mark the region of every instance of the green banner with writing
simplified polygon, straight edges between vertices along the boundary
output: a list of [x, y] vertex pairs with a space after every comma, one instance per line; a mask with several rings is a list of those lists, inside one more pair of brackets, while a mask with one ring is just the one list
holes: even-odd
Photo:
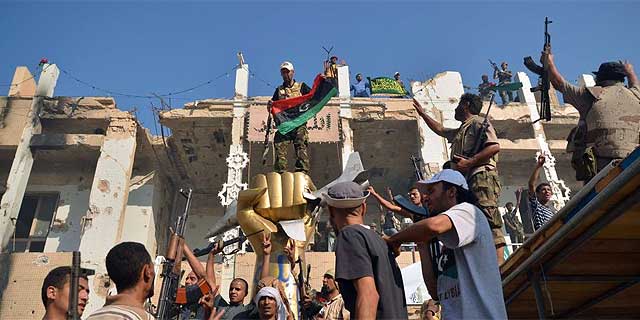
[[377, 94], [404, 95], [403, 96], [408, 94], [404, 87], [393, 78], [385, 77], [379, 77], [373, 78], [367, 77], [368, 81], [369, 81], [371, 93], [372, 95]]

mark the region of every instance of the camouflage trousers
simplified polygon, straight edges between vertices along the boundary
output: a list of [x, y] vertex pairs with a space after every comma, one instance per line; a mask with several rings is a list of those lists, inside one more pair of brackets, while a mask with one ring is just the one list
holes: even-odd
[[275, 132], [274, 143], [275, 158], [274, 167], [274, 171], [281, 173], [287, 171], [287, 150], [292, 141], [293, 143], [296, 156], [295, 169], [296, 172], [300, 172], [309, 173], [309, 167], [308, 144], [309, 144], [308, 131], [305, 124], [284, 135], [279, 132]]
[[470, 189], [478, 199], [478, 203], [483, 211], [489, 223], [496, 246], [502, 245], [506, 243], [504, 237], [504, 232], [502, 232], [503, 221], [498, 209], [498, 200], [501, 190], [500, 182], [497, 171], [493, 170], [494, 171], [482, 171], [475, 174], [468, 181]]

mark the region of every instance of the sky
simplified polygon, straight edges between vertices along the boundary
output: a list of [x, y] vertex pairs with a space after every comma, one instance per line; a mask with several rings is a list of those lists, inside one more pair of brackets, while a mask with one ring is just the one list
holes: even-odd
[[[525, 71], [521, 58], [531, 55], [537, 60], [543, 44], [543, 20], [548, 15], [553, 22], [550, 27], [556, 64], [567, 80], [575, 81], [580, 74], [596, 70], [600, 62], [623, 59], [640, 64], [640, 46], [638, 40], [640, 1], [496, 1], [490, 2], [434, 1], [284, 1], [187, 1], [175, 2], [23, 1], [19, 2], [0, 0], [0, 95], [6, 95], [16, 66], [25, 65], [34, 73], [40, 59], [45, 57], [65, 72], [60, 75], [55, 92], [59, 96], [104, 96], [109, 94], [91, 87], [103, 88], [109, 91], [143, 96], [181, 91], [211, 81], [195, 90], [174, 95], [168, 102], [177, 109], [187, 102], [209, 98], [232, 98], [238, 51], [242, 52], [252, 74], [249, 85], [249, 96], [271, 95], [280, 81], [279, 66], [283, 60], [293, 61], [296, 69], [296, 79], [310, 83], [321, 70], [326, 54], [322, 47], [329, 48], [349, 65], [352, 76], [359, 72], [367, 76], [390, 76], [398, 70], [407, 84], [411, 80], [425, 80], [442, 71], [459, 71], [465, 85], [477, 86], [483, 73], [492, 74], [488, 59], [498, 62], [507, 61], [513, 71]], [[144, 127], [155, 131], [152, 105], [159, 106], [159, 100], [114, 95], [119, 109], [134, 110]]]

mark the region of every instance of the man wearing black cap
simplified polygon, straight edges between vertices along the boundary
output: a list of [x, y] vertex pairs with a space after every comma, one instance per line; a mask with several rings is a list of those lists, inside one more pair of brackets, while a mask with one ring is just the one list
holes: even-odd
[[333, 185], [323, 196], [327, 203], [330, 214], [330, 220], [334, 228], [338, 233], [336, 247], [336, 259], [335, 278], [338, 282], [347, 309], [353, 319], [407, 319], [406, 302], [401, 272], [392, 251], [388, 248], [384, 240], [363, 223], [366, 210], [365, 200], [369, 196], [369, 192], [363, 192], [360, 186], [353, 182], [343, 182]]
[[[574, 156], [580, 160], [576, 165], [576, 170], [585, 170], [591, 172], [584, 178], [586, 182], [613, 160], [624, 158], [639, 145], [640, 119], [640, 90], [637, 77], [631, 64], [627, 62], [606, 62], [601, 64], [598, 71], [593, 72], [596, 76], [596, 86], [587, 88], [574, 86], [566, 81], [556, 68], [553, 54], [549, 53], [548, 58], [550, 80], [555, 88], [562, 92], [564, 100], [570, 103], [579, 111], [586, 148], [583, 153]], [[627, 86], [623, 83], [626, 76], [629, 85]]]

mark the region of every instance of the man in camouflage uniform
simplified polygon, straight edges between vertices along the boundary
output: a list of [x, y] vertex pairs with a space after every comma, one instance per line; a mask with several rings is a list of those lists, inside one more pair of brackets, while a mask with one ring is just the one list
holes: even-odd
[[[566, 81], [557, 69], [554, 63], [553, 54], [549, 53], [548, 58], [550, 80], [555, 88], [562, 92], [564, 100], [574, 106], [579, 112], [581, 121], [572, 143], [575, 147], [574, 151], [573, 163], [579, 177], [581, 171], [586, 174], [581, 177], [586, 183], [599, 171], [609, 164], [613, 160], [624, 158], [640, 144], [640, 89], [637, 77], [631, 64], [627, 62], [606, 62], [601, 64], [598, 71], [593, 72], [596, 76], [596, 86], [587, 88], [574, 86]], [[626, 76], [629, 85], [627, 87], [624, 82]]]
[[495, 83], [491, 82], [488, 81], [488, 75], [484, 74], [483, 74], [481, 78], [482, 78], [482, 82], [478, 85], [478, 91], [480, 95], [481, 98], [485, 101], [489, 101], [491, 96], [491, 90], [495, 85]]
[[[490, 123], [487, 129], [482, 136], [478, 137], [480, 133], [484, 119], [479, 116], [482, 106], [482, 100], [478, 95], [466, 93], [461, 96], [460, 101], [455, 111], [455, 119], [462, 122], [461, 126], [456, 129], [445, 128], [438, 122], [429, 116], [414, 98], [414, 107], [418, 113], [425, 121], [432, 131], [448, 140], [451, 144], [451, 158], [449, 162], [452, 168], [459, 171], [466, 176], [470, 189], [478, 199], [478, 204], [485, 214], [490, 225], [495, 244], [498, 263], [501, 264], [504, 260], [504, 247], [506, 243], [502, 229], [503, 223], [502, 218], [498, 210], [498, 200], [501, 189], [497, 168], [498, 154], [500, 147], [495, 130]], [[475, 143], [479, 137], [481, 149], [474, 154]]]
[[[274, 165], [274, 171], [281, 173], [287, 171], [287, 150], [292, 141], [293, 142], [296, 155], [295, 171], [309, 173], [309, 157], [307, 152], [309, 140], [306, 123], [284, 135], [276, 131], [274, 138], [274, 150], [276, 158]], [[284, 83], [277, 88], [268, 104], [269, 112], [271, 112], [271, 102], [274, 101], [300, 96], [309, 93], [311, 89], [303, 82], [297, 82], [294, 78], [294, 68], [291, 62], [286, 61], [281, 64], [280, 72]]]
[[[501, 64], [501, 70], [495, 67], [494, 71], [493, 78], [499, 80], [498, 86], [511, 83], [512, 81], [512, 72], [508, 69], [508, 65], [504, 60]], [[501, 90], [499, 92], [503, 105], [513, 101], [513, 96], [511, 91]]]

